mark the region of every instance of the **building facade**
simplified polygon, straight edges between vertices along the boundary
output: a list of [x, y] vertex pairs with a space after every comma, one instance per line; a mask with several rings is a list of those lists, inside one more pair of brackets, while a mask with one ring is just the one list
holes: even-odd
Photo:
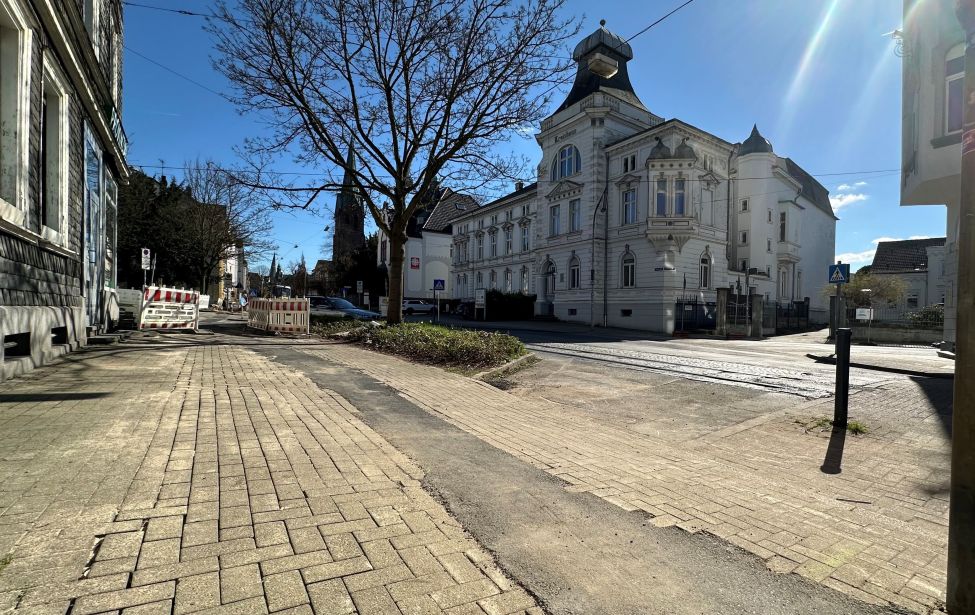
[[[827, 304], [816, 283], [834, 257], [836, 219], [829, 204], [828, 191], [793, 161], [778, 155], [756, 127], [743, 143], [732, 143], [677, 119], [665, 120], [649, 111], [631, 87], [627, 70], [633, 51], [624, 40], [602, 27], [576, 45], [573, 56], [578, 64], [576, 80], [565, 101], [542, 124], [536, 139], [542, 151], [536, 182], [454, 221], [454, 276], [457, 296], [471, 298], [477, 288], [496, 288], [536, 294], [536, 314], [584, 323], [673, 332], [678, 301], [716, 302], [716, 288], [738, 287], [765, 296], [768, 302], [811, 300], [811, 320], [823, 322], [828, 318]], [[511, 254], [506, 251], [508, 227], [516, 234]]]
[[0, 0], [0, 206], [0, 330], [4, 343], [0, 348], [0, 380], [29, 369], [85, 342], [88, 335], [106, 329], [118, 315], [116, 296], [116, 258], [117, 186], [129, 176], [125, 160], [127, 141], [121, 123], [121, 94], [122, 10], [120, 0]]
[[870, 275], [881, 277], [894, 277], [902, 281], [905, 287], [904, 297], [895, 305], [889, 305], [885, 311], [889, 315], [902, 315], [932, 305], [945, 303], [947, 290], [945, 247], [947, 238], [926, 239], [879, 242], [870, 270]]
[[958, 242], [960, 201], [961, 148], [964, 72], [964, 32], [956, 17], [954, 0], [904, 0], [904, 29], [901, 42], [903, 60], [902, 97], [902, 161], [901, 206], [942, 205], [947, 207], [945, 254], [945, 307], [944, 348], [952, 351], [955, 341], [957, 304]]
[[[406, 232], [407, 240], [404, 248], [403, 287], [404, 298], [435, 298], [435, 280], [444, 280], [444, 289], [438, 296], [445, 299], [454, 295], [450, 275], [452, 248], [452, 232], [454, 220], [468, 211], [478, 208], [476, 201], [470, 196], [455, 192], [448, 188], [437, 188], [429, 205], [418, 210], [408, 223]], [[387, 236], [380, 229], [377, 259], [377, 267], [388, 270], [390, 245]]]

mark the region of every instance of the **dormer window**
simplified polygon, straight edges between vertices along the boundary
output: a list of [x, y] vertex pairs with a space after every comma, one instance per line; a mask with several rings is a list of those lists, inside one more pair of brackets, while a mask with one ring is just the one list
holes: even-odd
[[581, 171], [581, 156], [577, 148], [571, 145], [568, 145], [559, 150], [555, 160], [553, 161], [551, 177], [552, 181], [557, 181], [560, 179], [571, 176]]

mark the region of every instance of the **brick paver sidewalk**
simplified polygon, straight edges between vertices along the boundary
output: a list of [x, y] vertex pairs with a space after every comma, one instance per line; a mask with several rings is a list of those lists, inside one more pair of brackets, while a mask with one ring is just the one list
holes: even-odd
[[360, 420], [347, 400], [241, 346], [200, 344], [188, 337], [176, 337], [161, 345], [124, 345], [117, 350], [85, 353], [0, 386], [0, 612], [93, 614], [97, 613], [353, 613], [540, 613], [533, 600], [499, 571], [490, 558], [420, 485], [421, 471]]
[[628, 510], [646, 510], [658, 526], [676, 525], [685, 530], [711, 532], [763, 558], [773, 572], [793, 572], [871, 603], [891, 603], [924, 613], [942, 604], [946, 568], [948, 440], [941, 420], [917, 384], [905, 378], [883, 390], [864, 391], [852, 401], [859, 416], [878, 428], [876, 434], [846, 441], [842, 474], [828, 475], [820, 471], [828, 440], [803, 432], [793, 420], [831, 414], [831, 399], [813, 402], [688, 441], [644, 434], [598, 420], [576, 408], [540, 400], [526, 400], [461, 376], [346, 345], [334, 345], [322, 350], [304, 350], [358, 369], [400, 391], [416, 404], [472, 434], [566, 481], [568, 490], [590, 492]]

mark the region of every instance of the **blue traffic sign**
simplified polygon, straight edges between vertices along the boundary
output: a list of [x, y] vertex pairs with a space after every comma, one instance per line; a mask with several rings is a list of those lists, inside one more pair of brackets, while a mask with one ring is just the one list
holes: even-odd
[[433, 290], [438, 291], [445, 291], [445, 279], [434, 279]]
[[828, 275], [828, 282], [838, 284], [849, 283], [850, 277], [850, 264], [836, 264], [829, 266]]

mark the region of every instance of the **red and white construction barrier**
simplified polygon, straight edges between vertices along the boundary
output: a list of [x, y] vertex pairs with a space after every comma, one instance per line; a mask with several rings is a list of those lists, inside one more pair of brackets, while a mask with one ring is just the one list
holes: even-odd
[[308, 333], [310, 324], [310, 299], [270, 299], [252, 298], [247, 303], [248, 327], [267, 331], [297, 333]]
[[199, 292], [191, 290], [151, 286], [144, 289], [142, 307], [139, 318], [139, 329], [188, 329], [197, 330], [199, 322]]

